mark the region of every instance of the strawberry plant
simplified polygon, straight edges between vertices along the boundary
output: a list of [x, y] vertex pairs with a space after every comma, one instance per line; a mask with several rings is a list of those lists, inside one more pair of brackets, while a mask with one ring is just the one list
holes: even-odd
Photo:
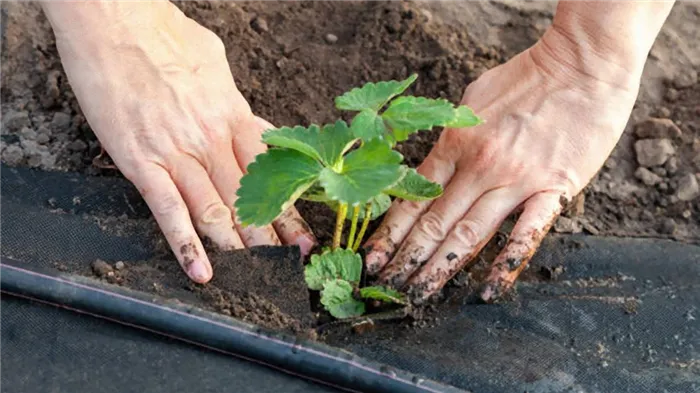
[[[413, 75], [405, 80], [368, 83], [343, 94], [335, 99], [336, 109], [356, 112], [350, 125], [341, 120], [321, 126], [313, 124], [309, 126], [283, 127], [265, 131], [261, 140], [271, 148], [256, 157], [241, 180], [235, 205], [236, 212], [243, 225], [266, 226], [300, 198], [328, 205], [337, 213], [333, 244], [318, 255], [313, 255], [305, 271], [307, 285], [312, 290], [321, 290], [321, 303], [335, 318], [346, 318], [362, 315], [365, 311], [364, 299], [373, 299], [388, 303], [405, 304], [403, 295], [392, 289], [379, 286], [360, 288], [362, 261], [357, 252], [370, 221], [382, 215], [389, 207], [392, 197], [415, 201], [431, 200], [443, 193], [441, 185], [432, 182], [413, 169], [401, 164], [404, 157], [393, 149], [398, 142], [405, 141], [411, 134], [438, 126], [460, 128], [478, 125], [482, 122], [467, 106], [455, 106], [446, 100], [400, 95], [417, 79], [417, 75]], [[344, 249], [340, 247], [346, 220], [351, 222]]]

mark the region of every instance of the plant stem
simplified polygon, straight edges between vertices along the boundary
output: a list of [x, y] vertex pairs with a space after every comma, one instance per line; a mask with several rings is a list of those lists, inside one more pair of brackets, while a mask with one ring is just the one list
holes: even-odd
[[347, 242], [347, 245], [346, 247], [349, 251], [353, 248], [355, 236], [357, 228], [357, 224], [359, 219], [360, 207], [360, 205], [358, 205], [353, 207], [353, 213], [350, 231]]
[[340, 247], [340, 242], [345, 219], [346, 219], [348, 207], [347, 203], [341, 203], [338, 208], [337, 217], [334, 235], [333, 242], [333, 250], [334, 250]]
[[365, 213], [363, 219], [362, 226], [358, 235], [352, 248], [353, 252], [356, 252], [359, 248], [361, 244], [363, 238], [368, 227], [371, 218], [372, 206], [372, 201], [366, 205]]

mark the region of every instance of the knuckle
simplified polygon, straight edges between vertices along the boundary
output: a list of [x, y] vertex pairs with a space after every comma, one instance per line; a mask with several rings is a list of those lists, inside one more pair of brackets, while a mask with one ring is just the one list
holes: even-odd
[[501, 151], [499, 143], [492, 140], [487, 140], [477, 149], [474, 164], [480, 167], [486, 167], [492, 165], [494, 161], [498, 158], [500, 151]]
[[402, 215], [405, 215], [410, 217], [414, 217], [418, 215], [423, 211], [424, 205], [423, 203], [415, 201], [403, 200], [397, 205]]
[[439, 213], [435, 211], [429, 211], [420, 218], [416, 227], [420, 234], [424, 235], [427, 238], [436, 242], [444, 240], [446, 236], [445, 223], [444, 217]]
[[481, 231], [482, 225], [478, 222], [474, 220], [470, 219], [464, 219], [459, 221], [455, 227], [453, 232], [454, 236], [457, 240], [463, 244], [468, 245], [474, 245], [479, 243], [481, 236]]
[[215, 201], [208, 203], [204, 209], [200, 218], [200, 222], [203, 224], [218, 224], [223, 223], [229, 225], [233, 225], [231, 210], [220, 201]]
[[179, 195], [169, 193], [162, 196], [153, 207], [153, 214], [159, 216], [167, 216], [172, 215], [178, 212], [186, 209], [186, 207]]

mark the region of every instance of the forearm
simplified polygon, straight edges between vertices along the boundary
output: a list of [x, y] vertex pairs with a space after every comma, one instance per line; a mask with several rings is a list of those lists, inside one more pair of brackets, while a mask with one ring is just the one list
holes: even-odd
[[582, 74], [616, 86], [627, 88], [638, 85], [647, 56], [674, 3], [669, 1], [559, 1], [553, 23], [538, 45], [556, 59]]
[[[213, 35], [188, 18], [171, 2], [162, 0], [128, 2], [118, 1], [42, 2], [43, 9], [52, 26], [56, 38], [56, 42], [64, 67], [73, 70], [74, 75], [68, 77], [93, 78], [95, 84], [111, 83], [115, 81], [136, 83], [164, 70], [175, 71], [168, 66], [175, 63], [193, 65], [201, 58], [197, 50]], [[132, 72], [136, 66], [140, 70], [136, 73]]]

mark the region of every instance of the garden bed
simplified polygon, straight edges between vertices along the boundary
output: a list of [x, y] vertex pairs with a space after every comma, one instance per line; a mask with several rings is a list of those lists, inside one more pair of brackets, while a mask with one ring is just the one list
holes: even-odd
[[[693, 305], [699, 301], [693, 262], [700, 242], [700, 199], [679, 200], [684, 177], [700, 174], [700, 88], [697, 79], [700, 51], [686, 43], [700, 41], [700, 6], [679, 2], [652, 51], [637, 105], [624, 136], [605, 166], [553, 230], [565, 237], [549, 236], [528, 271], [524, 272], [511, 299], [498, 306], [473, 305], [470, 298], [483, 270], [504, 243], [507, 231], [494, 237], [471, 270], [457, 275], [445, 290], [440, 303], [402, 318], [373, 316], [373, 326], [333, 322], [318, 306], [304, 284], [302, 261], [294, 247], [264, 247], [227, 253], [211, 253], [215, 279], [204, 287], [190, 282], [169, 252], [143, 201], [100, 154], [100, 147], [80, 111], [61, 68], [48, 24], [34, 4], [3, 3], [2, 81], [3, 241], [3, 257], [46, 263], [62, 275], [85, 278], [215, 312], [220, 315], [347, 349], [357, 354], [463, 388], [481, 392], [507, 390], [557, 391], [584, 386], [638, 386], [637, 378], [656, 380], [658, 391], [667, 386], [688, 387], [698, 378], [697, 362], [687, 344], [700, 344]], [[389, 2], [177, 2], [188, 15], [223, 37], [236, 83], [257, 114], [279, 126], [327, 122], [339, 117], [330, 104], [335, 96], [364, 82], [404, 78], [414, 71], [420, 75], [412, 93], [458, 102], [466, 85], [484, 72], [535, 42], [551, 20], [553, 4], [526, 5], [507, 2], [448, 4]], [[658, 178], [640, 175], [634, 144], [650, 135], [670, 139], [675, 147], [672, 163], [646, 170]], [[335, 214], [324, 206], [301, 201], [296, 206], [323, 245], [332, 241]], [[408, 165], [416, 167], [428, 153], [440, 132], [418, 134], [398, 147]], [[567, 236], [581, 231], [587, 235], [674, 239], [681, 242]], [[368, 229], [370, 234], [381, 220], [375, 220]]]

